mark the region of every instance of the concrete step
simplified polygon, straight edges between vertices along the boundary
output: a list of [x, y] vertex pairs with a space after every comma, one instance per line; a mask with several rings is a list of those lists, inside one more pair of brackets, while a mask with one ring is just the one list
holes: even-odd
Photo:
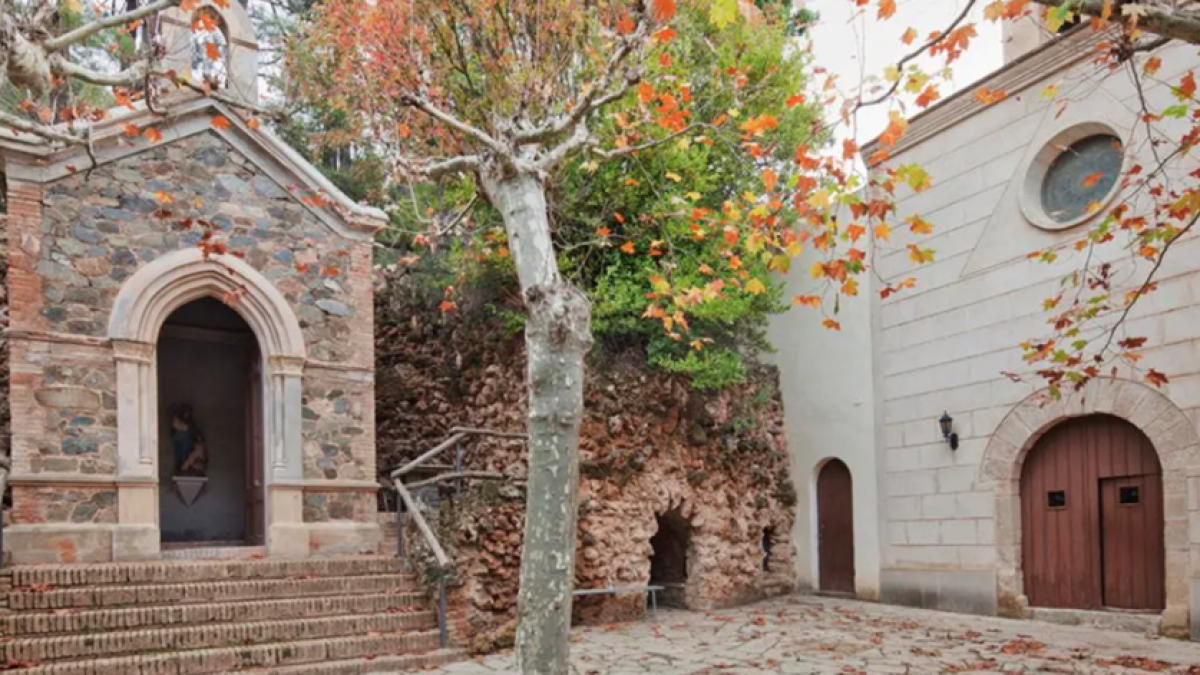
[[366, 658], [254, 669], [242, 672], [253, 673], [257, 675], [392, 675], [403, 672], [425, 671], [444, 664], [465, 659], [469, 656], [463, 649], [440, 649], [421, 654], [399, 655], [385, 655]]
[[18, 566], [11, 568], [11, 583], [14, 588], [61, 588], [75, 586], [170, 584], [219, 581], [274, 579], [290, 579], [306, 577], [353, 576], [404, 573], [403, 562], [393, 556], [362, 556], [350, 558], [320, 558], [299, 560], [198, 560]]
[[384, 634], [403, 634], [437, 628], [436, 614], [428, 611], [289, 619], [254, 622], [222, 623], [193, 626], [30, 638], [18, 638], [0, 645], [0, 663], [36, 663], [74, 659], [110, 657], [133, 654], [204, 649], [303, 640]]
[[358, 595], [414, 592], [415, 583], [411, 575], [391, 574], [256, 579], [233, 581], [216, 581], [120, 586], [116, 585], [78, 586], [59, 589], [55, 587], [18, 589], [8, 593], [9, 608], [14, 611], [76, 609], [183, 603], [211, 603], [239, 601], [281, 599], [333, 595]]
[[[185, 651], [142, 654], [132, 656], [41, 664], [19, 664], [21, 675], [204, 675], [214, 673], [226, 673], [267, 668], [273, 673], [333, 673], [341, 671], [327, 670], [328, 662], [363, 660], [376, 662], [383, 657], [410, 655], [425, 656], [438, 649], [438, 631], [426, 631], [303, 640]], [[285, 667], [300, 667], [311, 666], [308, 670], [280, 670]]]
[[16, 637], [76, 633], [101, 633], [110, 631], [178, 626], [201, 626], [205, 624], [219, 623], [264, 621], [286, 617], [305, 618], [325, 616], [374, 614], [419, 609], [426, 601], [421, 593], [413, 591], [364, 595], [338, 595], [266, 600], [237, 601], [220, 603], [154, 605], [109, 609], [82, 609], [47, 611], [28, 611], [5, 615], [0, 612], [0, 635]]
[[467, 655], [465, 651], [454, 649], [432, 651], [424, 654], [397, 656], [388, 656], [293, 666], [286, 666], [246, 671], [264, 675], [395, 675], [395, 673], [425, 670], [448, 663], [465, 659]]

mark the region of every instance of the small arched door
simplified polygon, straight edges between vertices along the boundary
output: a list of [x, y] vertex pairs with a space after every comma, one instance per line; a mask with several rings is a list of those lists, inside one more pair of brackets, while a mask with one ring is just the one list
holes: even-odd
[[851, 474], [847, 466], [839, 459], [831, 459], [821, 469], [817, 479], [818, 507], [818, 526], [819, 590], [826, 592], [855, 594], [855, 576], [853, 532], [853, 495]]
[[1161, 466], [1151, 442], [1140, 430], [1124, 420], [1106, 415], [1092, 415], [1063, 422], [1051, 429], [1034, 445], [1022, 468], [1021, 487], [1022, 521], [1022, 561], [1025, 591], [1031, 606], [1085, 609], [1161, 610], [1165, 604], [1165, 551]]

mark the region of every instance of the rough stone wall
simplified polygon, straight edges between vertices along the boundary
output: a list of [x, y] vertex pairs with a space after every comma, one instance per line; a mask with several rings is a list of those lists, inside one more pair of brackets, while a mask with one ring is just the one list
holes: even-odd
[[372, 383], [364, 371], [372, 367], [372, 336], [370, 245], [345, 239], [318, 220], [288, 190], [272, 181], [234, 148], [211, 132], [178, 140], [45, 186], [10, 185], [10, 207], [18, 224], [9, 236], [20, 251], [19, 278], [13, 279], [21, 301], [13, 328], [28, 333], [71, 336], [71, 344], [23, 340], [14, 345], [14, 404], [23, 419], [17, 430], [19, 472], [111, 474], [115, 469], [115, 379], [110, 351], [104, 341], [110, 310], [123, 282], [143, 265], [168, 252], [198, 245], [202, 236], [199, 219], [208, 220], [228, 247], [271, 281], [291, 305], [300, 322], [311, 361], [304, 375], [304, 477], [370, 479], [373, 473]]
[[[734, 605], [793, 588], [790, 534], [795, 512], [775, 371], [756, 369], [750, 384], [709, 396], [690, 389], [684, 381], [647, 368], [641, 349], [597, 350], [590, 357], [581, 443], [582, 476], [576, 586], [581, 589], [648, 584], [650, 580], [651, 538], [657, 529], [656, 516], [677, 507], [691, 525], [685, 600], [692, 609]], [[393, 277], [386, 292], [377, 292], [377, 348], [379, 465], [382, 473], [442, 441], [454, 425], [523, 432], [526, 412], [522, 336], [466, 306], [461, 313], [441, 315], [408, 278]], [[467, 469], [499, 471], [513, 480], [474, 485], [440, 511], [442, 542], [452, 550], [467, 606], [466, 619], [474, 649], [486, 651], [512, 639], [524, 512], [524, 444], [518, 441], [478, 440], [465, 445]], [[642, 595], [582, 597], [575, 602], [577, 621], [610, 621], [639, 615], [645, 610]], [[771, 556], [764, 570], [763, 536], [771, 531]]]

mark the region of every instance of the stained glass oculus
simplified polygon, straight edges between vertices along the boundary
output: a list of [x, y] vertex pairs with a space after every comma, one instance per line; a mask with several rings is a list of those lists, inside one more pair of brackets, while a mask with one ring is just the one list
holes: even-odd
[[1098, 134], [1076, 141], [1057, 156], [1048, 168], [1041, 186], [1041, 201], [1043, 210], [1049, 218], [1058, 223], [1068, 223], [1088, 214], [1093, 204], [1100, 206], [1120, 178], [1123, 156], [1123, 145], [1118, 137], [1108, 134]]

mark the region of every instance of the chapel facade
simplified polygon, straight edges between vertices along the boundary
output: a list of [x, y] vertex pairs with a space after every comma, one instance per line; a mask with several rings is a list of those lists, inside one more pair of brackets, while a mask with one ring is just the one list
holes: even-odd
[[258, 49], [249, 16], [239, 3], [203, 2], [198, 8], [220, 25], [219, 43], [226, 52], [215, 68], [201, 57], [192, 16], [174, 7], [157, 19], [172, 71], [211, 78], [217, 94], [175, 93], [164, 115], [142, 105], [116, 111], [94, 130], [93, 159], [79, 148], [59, 149], [12, 133], [0, 139], [0, 159], [7, 179], [12, 423], [11, 521], [3, 541], [12, 563], [127, 561], [198, 557], [296, 558], [376, 553], [379, 543], [375, 481], [372, 239], [387, 217], [351, 201], [285, 143], [229, 103], [257, 101]]
[[[897, 222], [917, 213], [936, 226], [930, 236], [895, 228], [890, 246], [875, 253], [882, 278], [916, 277], [916, 288], [881, 300], [876, 289], [841, 309], [842, 334], [828, 334], [803, 315], [784, 315], [774, 325], [798, 502], [812, 516], [797, 518], [793, 535], [802, 586], [902, 604], [964, 612], [1091, 623], [1200, 638], [1200, 324], [1200, 243], [1193, 236], [1177, 242], [1157, 276], [1159, 286], [1130, 312], [1128, 333], [1149, 337], [1139, 367], [1167, 373], [1171, 382], [1157, 389], [1128, 367], [1055, 400], [1034, 377], [1015, 383], [1001, 373], [1029, 373], [1018, 344], [1048, 332], [1043, 301], [1058, 292], [1060, 279], [1083, 264], [1071, 246], [1106, 209], [1130, 194], [1119, 178], [1134, 162], [1156, 167], [1156, 144], [1148, 142], [1137, 85], [1124, 68], [1113, 72], [1093, 60], [1107, 35], [1085, 26], [1055, 35], [1032, 19], [1005, 27], [1004, 67], [914, 118], [883, 167], [916, 162], [931, 174], [931, 189], [898, 194]], [[1194, 46], [1173, 42], [1136, 59], [1162, 58], [1163, 72], [1141, 83], [1152, 110], [1175, 103], [1169, 85], [1197, 66]], [[1149, 265], [1117, 246], [1102, 254], [1118, 276], [1133, 282]], [[936, 261], [916, 268], [904, 248], [911, 243], [936, 250]], [[1154, 123], [1168, 138], [1179, 138], [1191, 122], [1166, 119]], [[1167, 174], [1186, 180], [1194, 161], [1168, 162]], [[1056, 251], [1059, 261], [1047, 265], [1027, 258], [1032, 251]], [[980, 88], [1007, 93], [1000, 102], [983, 102], [974, 94]], [[798, 273], [787, 281], [799, 293], [805, 282]], [[868, 158], [882, 147], [877, 141], [862, 152]], [[1053, 85], [1058, 96], [1041, 95]]]

